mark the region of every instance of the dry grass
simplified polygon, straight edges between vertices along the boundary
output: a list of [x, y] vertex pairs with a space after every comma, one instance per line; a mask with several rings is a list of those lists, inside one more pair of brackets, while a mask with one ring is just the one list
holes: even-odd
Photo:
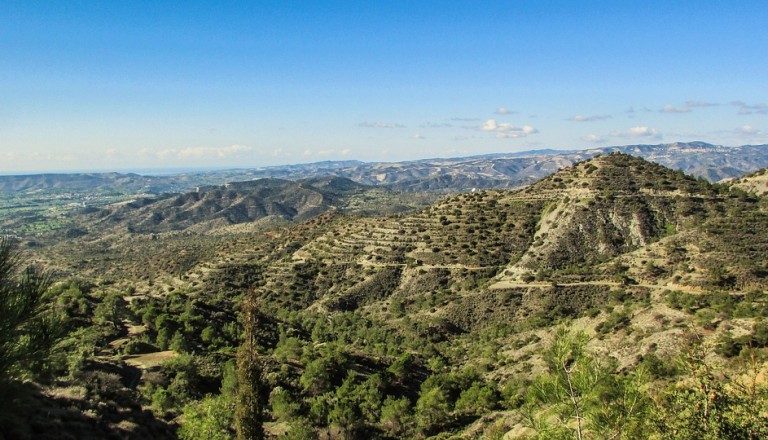
[[164, 363], [166, 360], [174, 358], [178, 354], [173, 351], [163, 351], [138, 355], [126, 356], [124, 359], [128, 365], [144, 369], [149, 369], [157, 367]]

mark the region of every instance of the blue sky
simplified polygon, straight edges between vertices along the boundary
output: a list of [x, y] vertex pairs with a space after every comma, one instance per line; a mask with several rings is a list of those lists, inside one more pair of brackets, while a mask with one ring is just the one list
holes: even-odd
[[763, 1], [447, 1], [187, 1], [26, 1], [5, 1], [0, 19], [0, 171], [193, 167], [245, 167], [339, 159], [386, 161], [547, 148], [566, 149], [597, 146], [701, 140], [726, 145], [768, 143], [768, 5]]

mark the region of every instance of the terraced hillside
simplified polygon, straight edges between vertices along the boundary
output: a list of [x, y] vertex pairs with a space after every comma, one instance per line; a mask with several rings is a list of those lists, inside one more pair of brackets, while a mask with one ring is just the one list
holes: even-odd
[[[456, 270], [480, 272], [499, 284], [520, 282], [537, 276], [558, 279], [574, 277], [589, 279], [613, 279], [615, 274], [606, 272], [612, 263], [632, 264], [633, 254], [674, 244], [692, 247], [714, 246], [710, 251], [727, 252], [721, 235], [728, 232], [717, 227], [723, 223], [753, 221], [755, 225], [744, 225], [748, 232], [764, 219], [758, 199], [731, 193], [727, 189], [630, 156], [611, 154], [578, 164], [517, 192], [483, 191], [452, 196], [414, 215], [378, 218], [339, 218], [332, 229], [300, 247], [285, 264], [316, 264], [324, 266], [351, 266], [372, 270], [399, 268], [406, 271]], [[708, 269], [705, 260], [691, 254], [688, 258], [697, 265], [687, 268], [686, 280], [699, 286]], [[701, 224], [712, 213], [749, 215]], [[668, 266], [668, 279], [675, 275], [673, 261], [657, 259], [656, 264]], [[657, 274], [655, 281], [667, 281]]]
[[[356, 438], [464, 438], [535, 436], [538, 428], [532, 421], [542, 403], [527, 407], [535, 381], [552, 371], [547, 351], [561, 326], [584, 331], [591, 337], [585, 348], [616, 378], [628, 379], [638, 366], [651, 373], [650, 387], [678, 390], [688, 380], [676, 365], [693, 341], [704, 341], [706, 365], [722, 365], [722, 381], [742, 370], [747, 355], [763, 353], [768, 343], [762, 317], [768, 317], [768, 199], [733, 186], [709, 183], [626, 154], [608, 154], [578, 163], [519, 191], [485, 190], [453, 195], [415, 213], [372, 217], [332, 210], [294, 225], [267, 226], [252, 222], [211, 229], [209, 234], [196, 234], [194, 229], [143, 234], [116, 228], [105, 235], [85, 235], [57, 244], [28, 242], [30, 251], [64, 277], [94, 279], [85, 303], [66, 306], [88, 314], [113, 294], [131, 304], [122, 327], [110, 328], [100, 360], [122, 366], [121, 353], [140, 352], [139, 359], [180, 357], [199, 367], [170, 362], [176, 368], [140, 365], [141, 378], [130, 377], [145, 404], [172, 425], [181, 412], [192, 420], [198, 405], [227, 401], [225, 365], [234, 357], [242, 299], [256, 317], [246, 329], [255, 335], [263, 382], [267, 434], [277, 437], [287, 432], [299, 437]], [[311, 183], [312, 187], [334, 186], [338, 193], [356, 193], [357, 184], [330, 179]], [[162, 396], [177, 396], [169, 404]]]
[[642, 160], [619, 155], [609, 155], [595, 160], [584, 162], [543, 180], [515, 195], [516, 200], [538, 201], [546, 206], [538, 219], [532, 247], [508, 268], [507, 274], [519, 276], [528, 272], [541, 270], [556, 271], [594, 265], [630, 251], [646, 246], [691, 224], [692, 216], [696, 210], [707, 212], [725, 201], [717, 188], [708, 183]]
[[[607, 155], [570, 168], [518, 192], [484, 191], [453, 196], [415, 215], [380, 218], [335, 217], [320, 235], [291, 244], [297, 248], [263, 272], [257, 294], [263, 296], [265, 308], [311, 309], [321, 311], [350, 311], [362, 307], [388, 309], [393, 302], [407, 312], [424, 313], [431, 318], [444, 318], [454, 327], [467, 329], [498, 321], [486, 319], [503, 309], [494, 297], [529, 298], [524, 308], [517, 299], [505, 316], [523, 318], [556, 302], [574, 310], [568, 295], [580, 298], [575, 309], [585, 310], [605, 302], [616, 288], [657, 292], [670, 288], [698, 289], [716, 286], [715, 273], [725, 271], [735, 285], [760, 287], [760, 266], [756, 258], [767, 239], [762, 236], [744, 239], [755, 240], [752, 254], [730, 259], [732, 267], [715, 266], [716, 260], [729, 252], [724, 235], [737, 235], [716, 227], [735, 220], [712, 221], [702, 230], [701, 218], [711, 212], [748, 211], [756, 224], [766, 220], [756, 200], [735, 198], [725, 189], [626, 155]], [[492, 314], [474, 310], [473, 301], [491, 306]], [[707, 253], [693, 251], [709, 245]]]
[[[759, 309], [765, 300], [763, 292], [768, 285], [768, 266], [761, 256], [768, 252], [768, 214], [764, 200], [623, 154], [609, 154], [571, 166], [520, 191], [482, 191], [452, 196], [418, 214], [385, 218], [332, 218], [318, 235], [294, 242], [295, 249], [260, 273], [252, 296], [266, 316], [280, 316], [274, 331], [296, 335], [294, 343], [339, 343], [350, 357], [344, 367], [358, 372], [358, 385], [410, 352], [415, 371], [441, 361], [450, 372], [481, 367], [483, 380], [502, 384], [542, 373], [543, 363], [533, 354], [544, 345], [553, 324], [567, 321], [598, 336], [591, 348], [612, 358], [621, 369], [632, 369], [646, 356], [668, 359], [681, 351], [686, 328], [701, 328], [710, 343], [733, 335], [749, 335], [755, 322], [729, 312], [717, 315], [717, 294]], [[295, 369], [284, 371], [273, 385], [288, 389], [298, 401], [313, 403], [326, 394], [295, 385], [324, 354], [296, 357]], [[693, 296], [701, 299], [692, 309], [681, 308], [679, 299]], [[518, 413], [505, 422], [520, 429], [525, 423]], [[384, 392], [418, 395], [417, 389], [399, 390], [395, 387]], [[281, 339], [271, 349], [280, 354], [289, 340]], [[426, 387], [425, 376], [415, 381]], [[368, 430], [379, 426], [370, 421]], [[342, 377], [331, 388], [342, 385]]]

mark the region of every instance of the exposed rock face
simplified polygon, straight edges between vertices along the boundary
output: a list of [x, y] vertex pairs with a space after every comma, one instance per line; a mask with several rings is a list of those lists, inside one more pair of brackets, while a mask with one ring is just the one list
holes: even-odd
[[[761, 283], [760, 272], [766, 269], [762, 259], [757, 268], [748, 264], [768, 243], [768, 234], [763, 232], [768, 223], [757, 199], [745, 198], [722, 187], [629, 155], [614, 153], [593, 158], [562, 170], [519, 191], [487, 190], [454, 195], [418, 213], [400, 217], [338, 218], [325, 230], [320, 230], [293, 252], [292, 263], [276, 265], [274, 272], [268, 271], [260, 291], [263, 296], [282, 303], [290, 292], [303, 292], [293, 306], [348, 311], [363, 307], [381, 308], [393, 300], [408, 304], [428, 295], [434, 314], [448, 321], [438, 332], [450, 332], [482, 325], [486, 320], [518, 319], [557, 306], [564, 315], [600, 305], [609, 290], [625, 283], [642, 282], [653, 287], [686, 284], [694, 288], [713, 282], [711, 275], [724, 260], [732, 263], [724, 282], [740, 284]], [[753, 249], [748, 257], [735, 257], [746, 249]], [[728, 230], [725, 224], [745, 223]]]

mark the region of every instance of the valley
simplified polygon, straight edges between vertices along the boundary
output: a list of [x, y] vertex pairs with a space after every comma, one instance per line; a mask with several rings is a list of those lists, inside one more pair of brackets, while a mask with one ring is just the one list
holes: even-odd
[[[54, 273], [48, 296], [63, 333], [34, 392], [19, 392], [18, 401], [37, 409], [24, 413], [27, 423], [8, 423], [20, 438], [55, 438], [44, 428], [52, 423], [73, 438], [117, 436], [128, 438], [229, 438], [246, 422], [260, 421], [269, 438], [573, 438], [577, 432], [589, 438], [696, 438], [741, 430], [744, 439], [767, 432], [763, 381], [751, 382], [751, 394], [740, 391], [748, 378], [764, 375], [768, 331], [762, 319], [768, 315], [768, 201], [761, 190], [763, 171], [716, 183], [615, 151], [571, 163], [554, 162], [552, 173], [516, 189], [474, 187], [450, 193], [401, 191], [344, 177], [275, 178], [201, 187], [191, 191], [107, 203], [64, 215], [68, 225], [46, 233], [24, 234], [19, 243], [23, 257]], [[708, 418], [693, 403], [709, 380], [719, 381], [717, 408], [723, 419]], [[560, 383], [576, 381], [587, 427], [579, 427]], [[99, 424], [81, 423], [80, 417], [93, 417]]]
[[[193, 172], [157, 176], [113, 173], [67, 174], [43, 174], [19, 176], [0, 176], [0, 209], [6, 212], [0, 223], [3, 233], [22, 236], [74, 227], [71, 213], [94, 214], [114, 218], [141, 207], [156, 218], [139, 220], [143, 229], [179, 230], [194, 225], [207, 229], [212, 221], [219, 225], [249, 222], [264, 218], [293, 220], [303, 200], [284, 201], [293, 181], [304, 181], [310, 187], [316, 183], [320, 187], [308, 190], [319, 191], [326, 199], [314, 207], [315, 211], [342, 207], [364, 214], [392, 214], [426, 206], [436, 201], [441, 194], [484, 189], [511, 189], [529, 185], [562, 168], [596, 155], [617, 152], [634, 155], [712, 182], [735, 178], [768, 166], [768, 147], [764, 145], [746, 145], [738, 147], [723, 147], [700, 142], [655, 145], [632, 145], [580, 150], [539, 150], [517, 153], [383, 163], [367, 163], [356, 161], [332, 161], [260, 168]], [[250, 190], [279, 187], [284, 196], [274, 205], [255, 207], [246, 200], [237, 200], [250, 185]], [[120, 212], [107, 214], [99, 210], [120, 201], [127, 203]], [[335, 176], [337, 184], [350, 186], [345, 191], [337, 192], [328, 176]], [[182, 212], [190, 202], [197, 203], [196, 212]], [[231, 182], [240, 182], [238, 190], [225, 188]], [[95, 223], [84, 218], [75, 223]], [[205, 200], [191, 200], [202, 196]], [[356, 192], [349, 190], [356, 185]]]
[[0, 440], [768, 440], [768, 89], [765, 85], [768, 10], [765, 1], [713, 2], [491, 2], [143, 1], [3, 2], [0, 29]]

